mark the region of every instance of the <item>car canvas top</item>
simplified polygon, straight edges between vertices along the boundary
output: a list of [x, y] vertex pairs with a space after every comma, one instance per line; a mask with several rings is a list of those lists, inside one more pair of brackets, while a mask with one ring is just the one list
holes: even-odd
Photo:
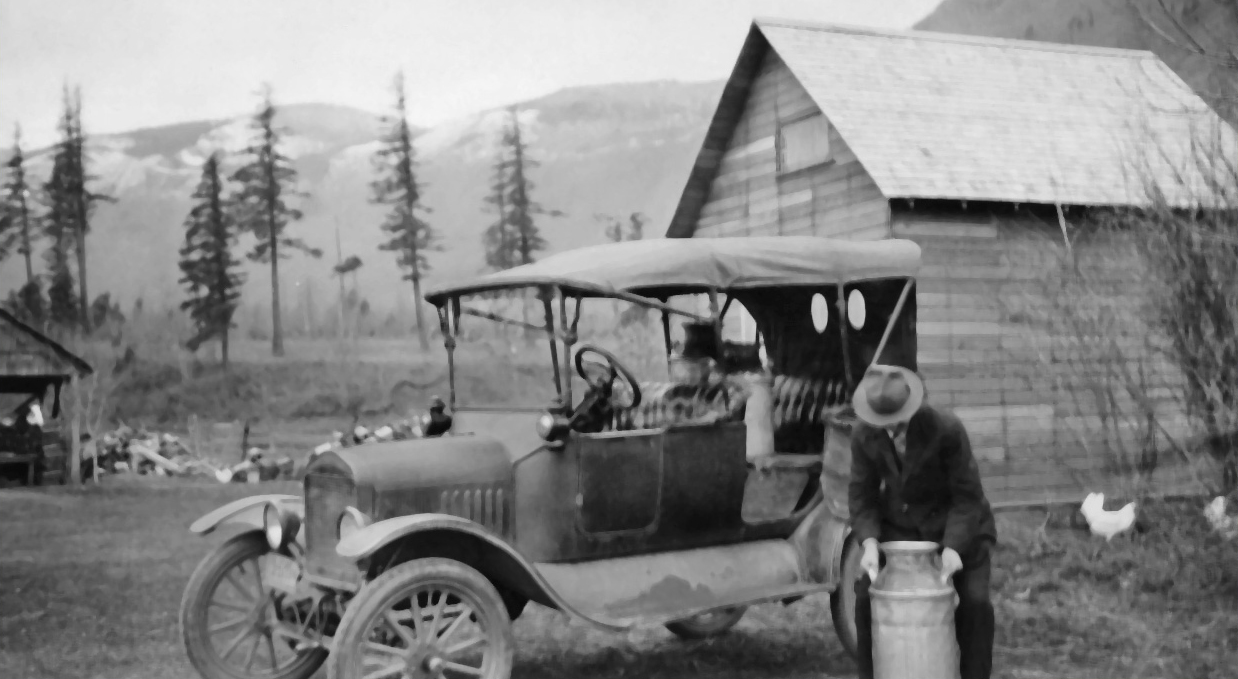
[[692, 239], [654, 239], [597, 245], [554, 254], [540, 261], [489, 274], [432, 290], [425, 299], [438, 306], [451, 297], [497, 290], [546, 285], [559, 286], [575, 294], [603, 297], [623, 292], [655, 297], [704, 291], [783, 286], [831, 285], [866, 279], [915, 277], [920, 265], [920, 247], [910, 240], [850, 241], [807, 236]]

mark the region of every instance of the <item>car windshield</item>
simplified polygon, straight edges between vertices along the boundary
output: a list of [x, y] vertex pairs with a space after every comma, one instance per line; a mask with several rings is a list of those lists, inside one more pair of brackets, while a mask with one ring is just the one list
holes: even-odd
[[[549, 342], [545, 333], [470, 315], [462, 315], [459, 322], [455, 366], [457, 405], [463, 407], [544, 409], [557, 396]], [[591, 344], [614, 354], [639, 382], [666, 382], [670, 376], [660, 312], [631, 302], [605, 298], [588, 298], [582, 301], [577, 341], [572, 348], [573, 354], [584, 344]], [[509, 319], [541, 326], [545, 321], [542, 304], [531, 297], [526, 302], [517, 296], [464, 299], [463, 306]], [[706, 299], [701, 295], [671, 299], [671, 306], [695, 313], [705, 313], [709, 307]], [[683, 345], [683, 316], [672, 315], [670, 326], [673, 345]], [[579, 400], [586, 387], [584, 381], [571, 369], [573, 399]], [[557, 342], [556, 351], [562, 364], [563, 343]], [[569, 302], [569, 314], [574, 314], [575, 302]]]

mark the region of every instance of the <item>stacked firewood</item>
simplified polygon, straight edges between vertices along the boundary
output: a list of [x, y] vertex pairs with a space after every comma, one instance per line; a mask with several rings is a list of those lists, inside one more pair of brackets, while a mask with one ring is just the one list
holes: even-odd
[[102, 435], [96, 440], [86, 435], [82, 452], [83, 476], [87, 478], [104, 474], [127, 474], [166, 476], [206, 476], [222, 483], [239, 482], [255, 482], [292, 477], [293, 463], [288, 456], [277, 456], [255, 446], [244, 451], [241, 461], [231, 465], [203, 457], [198, 451], [193, 451], [178, 436], [122, 425]]

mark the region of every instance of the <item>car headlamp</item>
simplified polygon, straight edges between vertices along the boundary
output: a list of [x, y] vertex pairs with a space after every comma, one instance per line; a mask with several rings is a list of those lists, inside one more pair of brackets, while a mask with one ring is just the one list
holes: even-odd
[[345, 508], [338, 521], [337, 528], [337, 534], [340, 541], [366, 527], [370, 524], [370, 519], [362, 512], [351, 506]]
[[550, 413], [545, 413], [538, 418], [536, 425], [536, 430], [540, 438], [548, 442], [552, 442], [559, 443], [559, 439], [566, 433], [569, 427], [568, 420], [561, 416]]
[[298, 515], [292, 512], [283, 510], [280, 506], [274, 503], [270, 503], [265, 506], [263, 517], [263, 530], [269, 546], [273, 551], [282, 551], [295, 536], [300, 527], [300, 519]]

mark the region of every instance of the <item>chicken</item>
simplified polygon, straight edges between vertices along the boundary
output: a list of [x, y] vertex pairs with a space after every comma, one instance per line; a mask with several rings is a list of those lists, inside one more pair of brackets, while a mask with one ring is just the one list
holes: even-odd
[[1116, 535], [1128, 531], [1133, 527], [1136, 517], [1136, 504], [1132, 502], [1115, 511], [1108, 511], [1103, 509], [1104, 493], [1090, 493], [1082, 503], [1080, 510], [1087, 522], [1092, 534], [1104, 537], [1107, 541]]
[[1204, 508], [1204, 515], [1214, 530], [1226, 539], [1233, 539], [1238, 536], [1238, 517], [1226, 515], [1226, 506], [1227, 502], [1225, 496], [1218, 496]]

